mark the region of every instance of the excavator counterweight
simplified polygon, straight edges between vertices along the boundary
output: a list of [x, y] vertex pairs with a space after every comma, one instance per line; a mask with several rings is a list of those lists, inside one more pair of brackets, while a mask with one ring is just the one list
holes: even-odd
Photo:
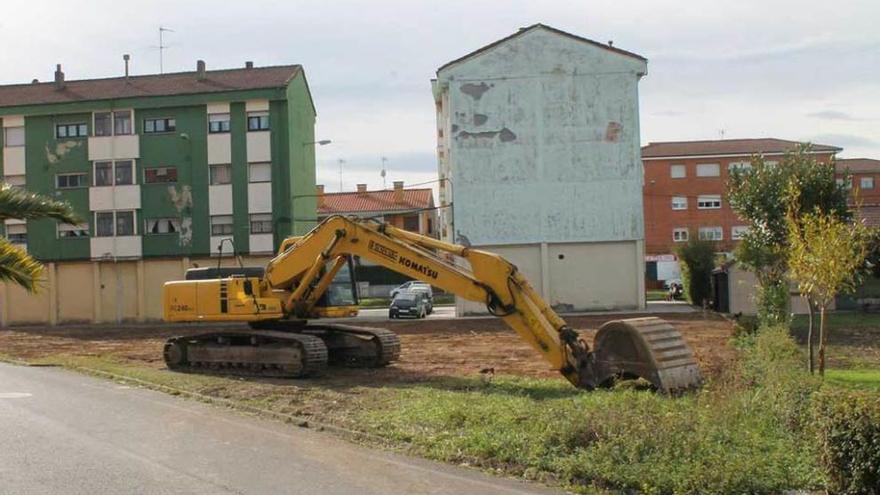
[[[168, 340], [164, 356], [169, 369], [277, 377], [299, 377], [320, 374], [328, 362], [351, 366], [372, 367], [389, 365], [399, 357], [400, 343], [396, 335], [388, 330], [335, 324], [310, 324], [306, 320], [357, 315], [357, 295], [353, 281], [352, 258], [357, 256], [466, 299], [484, 303], [490, 313], [500, 318], [571, 383], [584, 390], [610, 386], [618, 379], [644, 378], [658, 390], [668, 392], [697, 387], [702, 380], [694, 356], [678, 331], [660, 318], [641, 318], [608, 322], [598, 331], [592, 349], [542, 298], [513, 264], [496, 254], [444, 242], [370, 220], [331, 216], [303, 237], [287, 239], [265, 268], [220, 268], [188, 272], [186, 280], [167, 282], [164, 287], [165, 320], [171, 322], [247, 322], [251, 330], [219, 331]], [[459, 264], [449, 260], [453, 256], [466, 262]]]

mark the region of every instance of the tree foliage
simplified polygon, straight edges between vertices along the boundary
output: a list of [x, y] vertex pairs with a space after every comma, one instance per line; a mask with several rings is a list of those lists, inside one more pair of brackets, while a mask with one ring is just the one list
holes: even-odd
[[759, 288], [757, 301], [763, 324], [777, 324], [786, 322], [788, 318], [787, 269], [789, 240], [787, 223], [789, 187], [794, 187], [799, 193], [796, 215], [817, 210], [843, 220], [850, 219], [850, 214], [847, 205], [847, 189], [835, 181], [835, 162], [824, 163], [817, 160], [809, 145], [805, 145], [785, 154], [778, 164], [770, 162], [760, 155], [752, 157], [752, 169], [733, 169], [727, 187], [727, 196], [731, 207], [747, 225], [749, 229], [736, 249], [736, 259], [747, 269], [755, 273]]
[[[8, 219], [16, 219], [23, 220], [47, 218], [53, 219], [70, 224], [78, 224], [80, 220], [69, 204], [59, 201], [15, 187], [5, 183], [0, 183], [0, 223]], [[21, 286], [32, 293], [37, 289], [39, 280], [42, 274], [42, 265], [23, 250], [13, 245], [5, 238], [0, 238], [0, 281], [8, 281]]]
[[[825, 329], [825, 311], [838, 293], [855, 290], [860, 274], [864, 272], [873, 234], [861, 221], [844, 220], [832, 212], [824, 212], [816, 206], [813, 211], [798, 215], [798, 193], [795, 184], [790, 184], [790, 208], [786, 218], [789, 248], [786, 262], [790, 278], [796, 283], [800, 292], [820, 310], [820, 321], [819, 370], [822, 375], [824, 370], [827, 335]], [[812, 347], [812, 338], [808, 344]]]
[[692, 239], [677, 248], [677, 255], [682, 264], [682, 280], [686, 296], [691, 304], [700, 305], [712, 298], [711, 289], [711, 273], [715, 266], [715, 243], [710, 241], [696, 239]]

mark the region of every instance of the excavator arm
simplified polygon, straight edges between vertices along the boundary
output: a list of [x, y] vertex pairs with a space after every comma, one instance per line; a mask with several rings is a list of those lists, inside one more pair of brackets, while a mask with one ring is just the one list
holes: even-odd
[[[662, 391], [693, 387], [700, 382], [699, 370], [691, 352], [676, 329], [656, 317], [614, 321], [604, 325], [597, 336], [595, 351], [551, 308], [513, 264], [497, 254], [448, 243], [373, 221], [334, 216], [327, 219], [288, 249], [269, 262], [264, 280], [271, 289], [293, 289], [285, 303], [285, 309], [293, 313], [311, 287], [315, 287], [307, 300], [313, 300], [321, 295], [313, 292], [327, 286], [325, 277], [317, 282], [319, 271], [315, 268], [343, 256], [357, 256], [469, 300], [484, 303], [490, 313], [500, 318], [568, 380], [576, 387], [590, 389], [607, 384], [617, 378], [644, 377]], [[456, 264], [440, 254], [447, 253], [466, 261], [469, 267]]]

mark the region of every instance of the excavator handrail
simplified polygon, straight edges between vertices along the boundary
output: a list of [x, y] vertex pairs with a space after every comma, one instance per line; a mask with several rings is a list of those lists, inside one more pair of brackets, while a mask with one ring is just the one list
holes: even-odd
[[[593, 388], [592, 357], [588, 346], [541, 297], [512, 263], [494, 253], [442, 241], [377, 222], [332, 215], [268, 263], [264, 280], [270, 289], [289, 290], [298, 297], [317, 279], [316, 260], [332, 260], [340, 256], [358, 256], [397, 272], [425, 282], [466, 299], [485, 303], [491, 313], [501, 318], [571, 382], [580, 388]], [[470, 268], [460, 266], [433, 253], [431, 249], [449, 253], [468, 261]], [[320, 297], [319, 293], [309, 297]]]

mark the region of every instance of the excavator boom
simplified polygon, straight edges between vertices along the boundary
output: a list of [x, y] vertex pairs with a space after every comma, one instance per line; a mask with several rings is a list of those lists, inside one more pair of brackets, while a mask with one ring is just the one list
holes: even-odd
[[[171, 321], [240, 320], [270, 325], [293, 317], [307, 318], [345, 259], [356, 256], [469, 300], [484, 303], [491, 314], [499, 317], [575, 386], [587, 389], [607, 385], [617, 378], [643, 377], [665, 392], [699, 385], [700, 374], [692, 353], [676, 330], [661, 320], [654, 318], [615, 321], [600, 328], [601, 346], [593, 349], [550, 307], [512, 263], [494, 253], [444, 242], [373, 221], [332, 215], [296, 242], [287, 242], [281, 252], [269, 262], [261, 279], [227, 280], [225, 295], [238, 303], [226, 306], [226, 313], [211, 310], [209, 302], [189, 302], [198, 290], [185, 282], [169, 282], [166, 286], [166, 319]], [[454, 263], [456, 257], [465, 263]]]

